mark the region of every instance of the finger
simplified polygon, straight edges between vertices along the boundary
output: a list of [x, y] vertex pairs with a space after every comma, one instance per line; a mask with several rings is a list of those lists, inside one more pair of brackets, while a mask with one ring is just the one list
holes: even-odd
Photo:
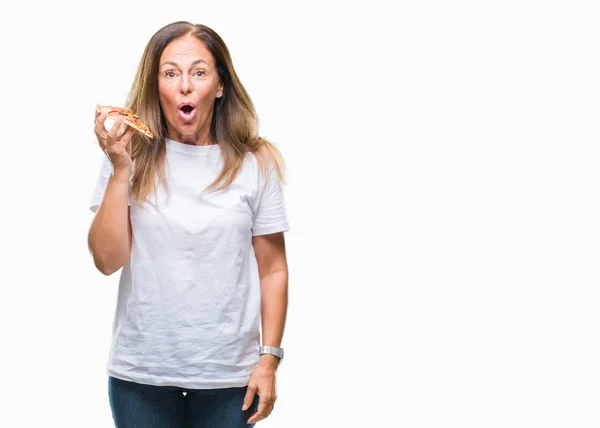
[[96, 134], [100, 134], [104, 129], [105, 131], [104, 124], [104, 123], [107, 117], [107, 113], [99, 113], [97, 112], [95, 123], [94, 130]]
[[264, 418], [268, 417], [272, 412], [273, 410], [276, 399], [275, 398], [269, 399], [271, 400], [266, 401], [266, 408], [264, 414]]
[[258, 422], [259, 421], [265, 417], [265, 411], [267, 407], [267, 401], [259, 401], [259, 405], [256, 413], [251, 416], [248, 420], [248, 423]]
[[104, 121], [106, 116], [103, 112], [97, 119], [95, 123], [94, 130], [99, 145], [102, 150], [105, 150], [107, 145], [107, 131], [104, 125]]
[[116, 119], [116, 120], [112, 127], [108, 133], [108, 142], [112, 144], [116, 143], [117, 137], [117, 133], [123, 121], [124, 120], [120, 117]]
[[274, 402], [271, 402], [269, 406], [267, 408], [265, 412], [266, 417], [270, 416], [274, 408]]
[[129, 126], [126, 126], [127, 129], [125, 131], [119, 139], [118, 141], [119, 147], [121, 147], [131, 158], [131, 148], [132, 142], [131, 144], [132, 137], [135, 131], [135, 129]]
[[266, 406], [262, 415], [258, 421], [268, 418], [272, 412], [273, 406], [271, 402], [266, 402]]
[[127, 124], [125, 132], [119, 137], [118, 136], [118, 140], [124, 147], [128, 145], [134, 132], [135, 132], [135, 128], [132, 127], [128, 125]]
[[248, 409], [252, 403], [254, 399], [255, 394], [257, 390], [258, 389], [254, 386], [250, 386], [250, 385], [247, 387], [247, 391], [244, 398], [243, 403], [242, 410], [244, 411]]

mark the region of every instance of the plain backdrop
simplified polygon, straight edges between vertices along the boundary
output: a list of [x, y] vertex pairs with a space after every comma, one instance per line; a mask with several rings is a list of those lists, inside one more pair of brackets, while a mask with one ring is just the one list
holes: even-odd
[[278, 398], [273, 414], [258, 427], [402, 427], [413, 428], [598, 427], [600, 423], [599, 269], [600, 207], [599, 198], [599, 15], [594, 2], [571, 1], [267, 2], [133, 2], [105, 0], [93, 3], [37, 2], [4, 3], [0, 12], [2, 141], [0, 243], [2, 275], [0, 292], [2, 427], [112, 427], [105, 372], [119, 273], [106, 277], [96, 271], [87, 248], [87, 233], [93, 215], [88, 208], [103, 155], [92, 132], [95, 103], [123, 104], [145, 45], [154, 32], [171, 21], [187, 20], [208, 25], [220, 34], [229, 47], [237, 73], [257, 106], [261, 135], [277, 143], [287, 162], [286, 202], [292, 229], [286, 236], [290, 274], [290, 300], [283, 344], [287, 355], [278, 372]]

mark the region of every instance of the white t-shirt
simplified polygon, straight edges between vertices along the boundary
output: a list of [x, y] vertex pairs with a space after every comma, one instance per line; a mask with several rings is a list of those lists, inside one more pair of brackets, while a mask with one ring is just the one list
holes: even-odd
[[[263, 189], [264, 177], [253, 154], [247, 154], [240, 173], [228, 188], [215, 193], [201, 194], [217, 175], [222, 164], [219, 145], [197, 146], [167, 140], [166, 170], [169, 194], [157, 179], [157, 196], [153, 193], [140, 205], [132, 203], [130, 187], [129, 201], [132, 230], [132, 248], [130, 258], [121, 271], [110, 350], [106, 371], [108, 375], [126, 380], [153, 385], [169, 385], [195, 389], [208, 389], [247, 386], [251, 372], [259, 363], [260, 329], [260, 287], [256, 257], [252, 245], [252, 236], [267, 234], [289, 230], [282, 185], [272, 166], [267, 189]], [[104, 155], [102, 168], [90, 206], [95, 214], [101, 202], [113, 167]]]

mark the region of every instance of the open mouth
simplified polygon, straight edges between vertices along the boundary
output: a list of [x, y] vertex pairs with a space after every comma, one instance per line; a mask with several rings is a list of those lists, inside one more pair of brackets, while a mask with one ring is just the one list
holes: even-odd
[[194, 104], [188, 103], [183, 103], [179, 105], [180, 116], [185, 120], [191, 120], [195, 115], [195, 108]]

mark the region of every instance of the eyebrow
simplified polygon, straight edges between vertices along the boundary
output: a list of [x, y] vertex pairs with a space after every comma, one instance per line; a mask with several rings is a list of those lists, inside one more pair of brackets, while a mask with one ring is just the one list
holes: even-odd
[[[170, 61], [165, 61], [162, 65], [161, 63], [161, 67], [168, 64], [171, 65], [178, 67], [179, 66], [176, 62]], [[208, 65], [209, 65], [208, 62], [202, 59], [199, 59], [192, 62], [192, 65], [195, 65], [199, 63], [204, 63]]]

